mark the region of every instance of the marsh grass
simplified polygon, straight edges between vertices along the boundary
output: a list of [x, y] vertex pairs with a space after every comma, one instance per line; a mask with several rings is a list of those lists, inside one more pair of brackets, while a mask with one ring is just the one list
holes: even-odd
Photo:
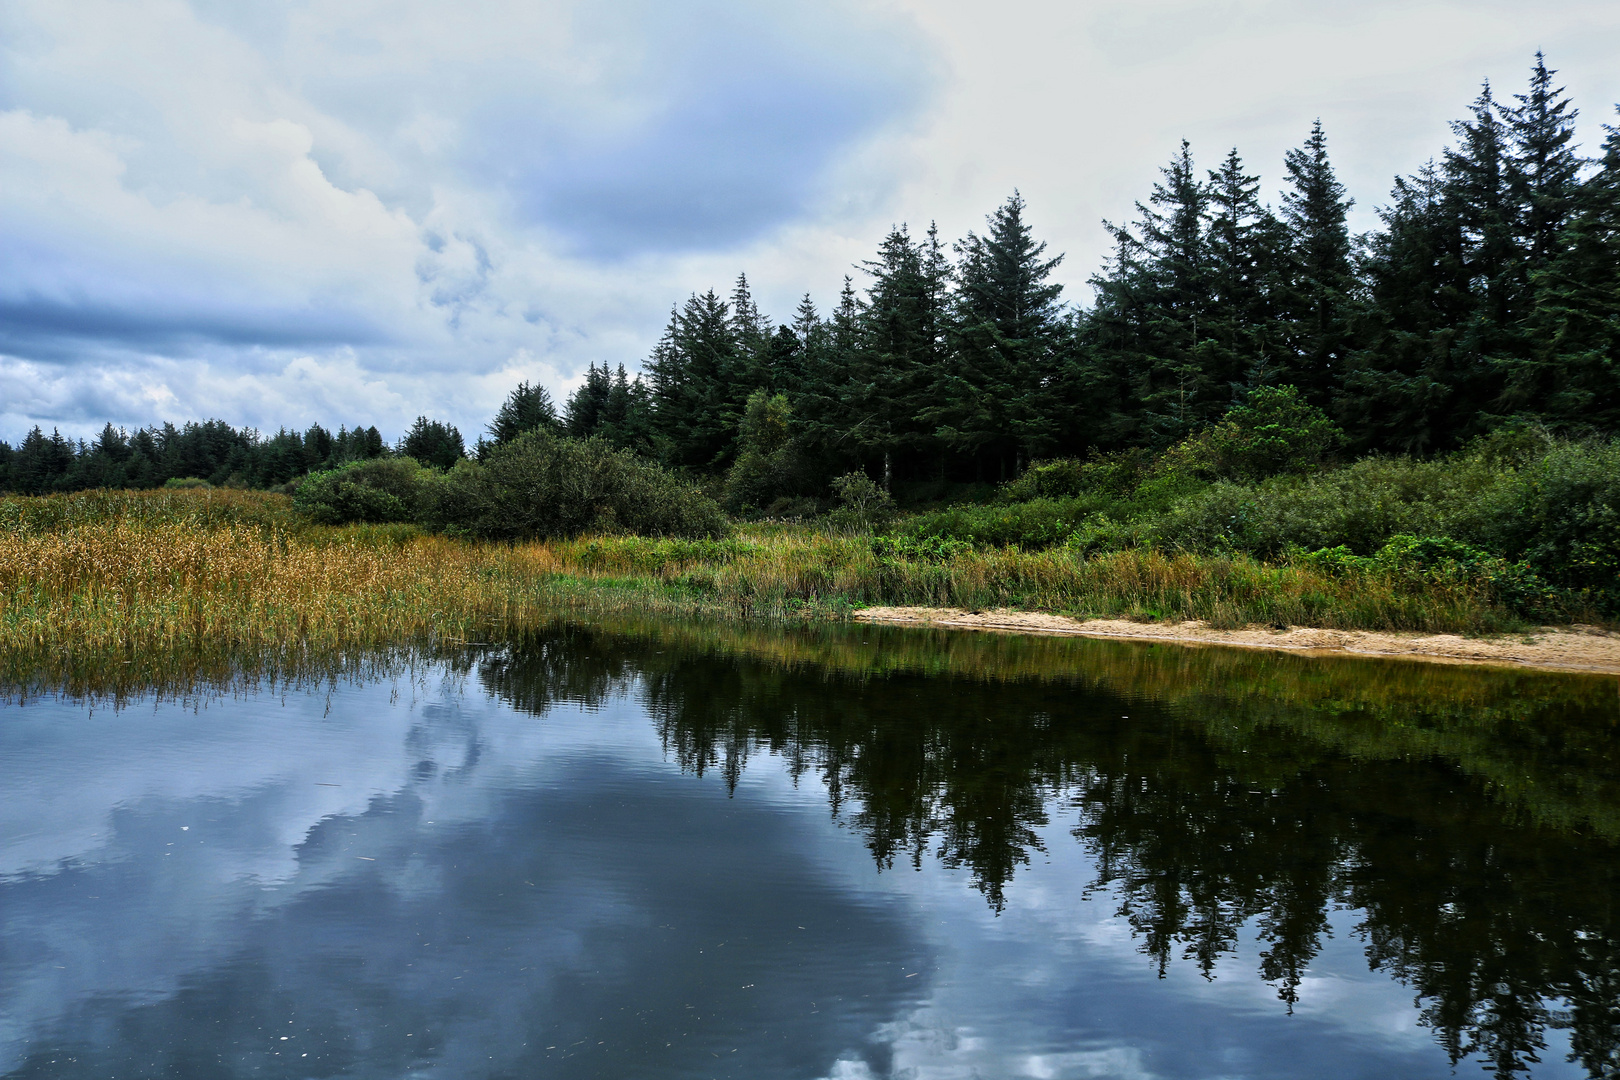
[[1231, 558], [1130, 549], [1082, 559], [1068, 550], [952, 547], [911, 552], [858, 535], [835, 535], [801, 526], [757, 525], [716, 541], [616, 536], [513, 545], [449, 539], [402, 525], [312, 526], [292, 511], [285, 497], [261, 493], [202, 491], [108, 492], [0, 500], [0, 650], [11, 668], [54, 653], [116, 656], [135, 665], [188, 650], [232, 649], [328, 652], [426, 642], [485, 640], [562, 616], [631, 613], [787, 622], [839, 615], [877, 604], [1017, 608], [1148, 621], [1196, 619], [1221, 627], [1277, 623], [1338, 628], [1490, 633], [1522, 629], [1524, 624], [1469, 583], [1428, 583]]

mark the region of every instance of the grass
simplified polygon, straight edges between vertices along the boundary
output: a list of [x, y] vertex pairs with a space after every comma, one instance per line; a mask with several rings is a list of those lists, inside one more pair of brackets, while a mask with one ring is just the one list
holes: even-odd
[[294, 514], [283, 495], [219, 491], [98, 492], [0, 500], [0, 651], [14, 658], [62, 649], [118, 653], [132, 660], [200, 646], [299, 649], [367, 648], [413, 641], [459, 641], [506, 633], [561, 615], [601, 615], [619, 612], [777, 621], [837, 616], [878, 604], [1018, 608], [1149, 621], [1199, 619], [1218, 627], [1279, 624], [1365, 629], [1492, 633], [1524, 629], [1523, 623], [1466, 584], [1410, 583], [1369, 573], [1328, 573], [1303, 565], [1273, 565], [1242, 556], [1208, 557], [1130, 549], [1083, 559], [1064, 549], [949, 547], [912, 553], [856, 535], [833, 535], [803, 526], [747, 525], [723, 541], [616, 537], [508, 545], [448, 539], [405, 526], [316, 526]]

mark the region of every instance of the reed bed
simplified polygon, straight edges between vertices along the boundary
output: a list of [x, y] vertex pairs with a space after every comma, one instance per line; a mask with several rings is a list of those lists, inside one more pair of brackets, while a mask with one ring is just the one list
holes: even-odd
[[1364, 574], [1332, 576], [1307, 567], [1132, 550], [1084, 559], [1062, 550], [963, 549], [938, 558], [887, 555], [867, 537], [772, 526], [743, 529], [729, 539], [700, 541], [617, 537], [509, 545], [449, 539], [405, 526], [322, 527], [301, 522], [280, 496], [222, 492], [98, 493], [0, 501], [0, 650], [12, 658], [57, 650], [120, 654], [130, 659], [200, 647], [335, 649], [419, 642], [477, 640], [571, 614], [642, 613], [788, 621], [835, 616], [872, 604], [1022, 608], [1140, 620], [1199, 619], [1221, 627], [1276, 623], [1354, 629], [1489, 632], [1519, 628], [1512, 615], [1464, 586], [1413, 585]]

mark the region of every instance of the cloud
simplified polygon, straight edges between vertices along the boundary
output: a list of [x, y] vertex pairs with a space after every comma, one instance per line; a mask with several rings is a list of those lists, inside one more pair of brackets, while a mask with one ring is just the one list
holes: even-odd
[[[238, 365], [250, 376], [280, 354], [348, 356], [395, 387], [402, 371], [417, 379], [408, 411], [429, 409], [457, 379], [509, 369], [521, 355], [543, 353], [561, 388], [589, 361], [634, 361], [667, 297], [648, 303], [650, 279], [666, 294], [682, 257], [751, 242], [813, 211], [838, 161], [916, 112], [933, 79], [925, 44], [908, 19], [847, 0], [801, 5], [718, 0], [676, 7], [639, 0], [538, 4], [485, 0], [447, 8], [421, 0], [343, 0], [325, 5], [184, 3], [177, 0], [62, 5], [22, 0], [0, 16], [0, 356], [90, 383], [142, 369], [150, 380], [165, 363]], [[152, 417], [89, 415], [72, 406], [23, 417], [82, 426]], [[182, 380], [166, 387], [177, 408], [210, 411]], [[493, 400], [458, 401], [462, 423], [493, 410]], [[252, 409], [225, 418], [264, 425], [280, 421]]]

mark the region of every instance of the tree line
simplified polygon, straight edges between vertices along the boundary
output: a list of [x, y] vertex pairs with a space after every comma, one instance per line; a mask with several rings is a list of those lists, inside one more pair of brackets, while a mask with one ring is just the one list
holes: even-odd
[[1291, 386], [1341, 426], [1350, 452], [1442, 453], [1513, 420], [1573, 435], [1615, 432], [1620, 417], [1620, 132], [1610, 125], [1599, 158], [1583, 159], [1573, 141], [1577, 112], [1538, 53], [1526, 91], [1502, 103], [1487, 84], [1439, 158], [1396, 182], [1377, 229], [1357, 237], [1348, 228], [1351, 200], [1334, 172], [1321, 123], [1286, 158], [1280, 204], [1262, 202], [1260, 180], [1233, 149], [1215, 169], [1201, 170], [1183, 141], [1129, 224], [1105, 223], [1114, 242], [1111, 256], [1090, 281], [1096, 296], [1089, 308], [1065, 305], [1052, 275], [1061, 261], [1036, 240], [1017, 192], [988, 219], [986, 229], [946, 248], [933, 227], [920, 238], [897, 226], [862, 267], [864, 290], [847, 278], [836, 306], [823, 317], [807, 296], [790, 322], [773, 328], [754, 305], [744, 277], [726, 301], [711, 290], [678, 307], [647, 364], [646, 440], [667, 462], [701, 470], [726, 469], [747, 451], [751, 396], [781, 397], [798, 450], [818, 479], [855, 467], [893, 478], [1005, 479], [1030, 459], [1171, 444], [1216, 422], [1260, 387]]
[[1290, 386], [1339, 425], [1350, 453], [1442, 454], [1508, 422], [1529, 422], [1569, 436], [1620, 431], [1620, 132], [1610, 125], [1597, 158], [1582, 157], [1574, 141], [1576, 109], [1538, 53], [1525, 91], [1502, 102], [1487, 83], [1439, 157], [1397, 181], [1373, 231], [1352, 236], [1347, 219], [1353, 203], [1334, 172], [1321, 123], [1284, 159], [1281, 201], [1272, 206], [1235, 148], [1213, 169], [1201, 169], [1184, 141], [1127, 224], [1106, 223], [1113, 252], [1093, 277], [1090, 306], [1068, 304], [1052, 275], [1063, 259], [1037, 240], [1018, 192], [958, 243], [895, 226], [824, 314], [807, 294], [790, 319], [777, 325], [758, 308], [745, 275], [725, 298], [711, 288], [678, 306], [639, 375], [594, 365], [560, 410], [541, 387], [519, 386], [472, 449], [453, 426], [422, 417], [392, 449], [372, 429], [254, 434], [217, 421], [124, 434], [110, 426], [88, 444], [33, 430], [17, 449], [0, 443], [0, 487], [29, 492], [88, 486], [145, 486], [184, 476], [270, 487], [342, 462], [394, 451], [444, 468], [535, 428], [606, 441], [690, 473], [729, 477], [728, 498], [735, 510], [794, 495], [824, 495], [831, 478], [859, 469], [880, 480], [1007, 480], [1033, 459], [1169, 446], [1211, 425], [1262, 387]]

